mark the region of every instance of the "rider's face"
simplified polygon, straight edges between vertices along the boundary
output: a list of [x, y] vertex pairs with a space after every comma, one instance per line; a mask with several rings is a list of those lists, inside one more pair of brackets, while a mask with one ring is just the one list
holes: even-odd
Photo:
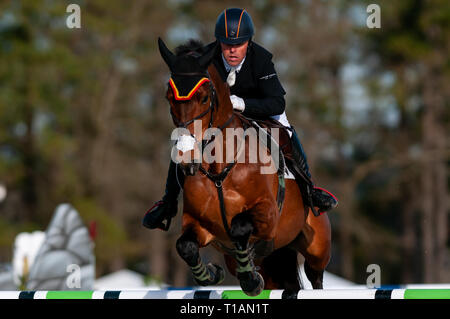
[[222, 52], [225, 59], [229, 65], [234, 67], [240, 64], [246, 55], [248, 45], [248, 41], [245, 42], [240, 44], [231, 45], [229, 44], [220, 43]]

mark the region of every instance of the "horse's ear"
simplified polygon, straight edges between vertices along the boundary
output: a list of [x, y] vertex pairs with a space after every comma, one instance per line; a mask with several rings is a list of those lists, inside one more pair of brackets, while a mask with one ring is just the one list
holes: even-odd
[[208, 47], [207, 46], [207, 50], [200, 58], [199, 56], [198, 61], [201, 67], [206, 69], [211, 63], [212, 60], [217, 49], [218, 44], [216, 40], [215, 44]]
[[175, 60], [175, 56], [167, 47], [163, 41], [159, 36], [158, 39], [158, 44], [160, 52], [161, 55], [164, 60], [170, 69], [172, 69], [173, 64]]

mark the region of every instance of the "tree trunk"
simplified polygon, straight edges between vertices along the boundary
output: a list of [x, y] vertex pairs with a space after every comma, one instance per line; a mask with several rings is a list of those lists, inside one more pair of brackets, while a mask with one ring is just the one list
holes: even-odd
[[444, 161], [440, 161], [435, 167], [435, 192], [436, 209], [435, 212], [435, 240], [436, 244], [435, 249], [435, 273], [437, 282], [448, 282], [450, 273], [446, 264], [448, 253], [447, 247], [448, 233], [448, 189], [447, 183], [448, 179], [448, 172], [446, 164]]
[[150, 240], [149, 259], [150, 268], [149, 272], [151, 277], [156, 280], [165, 283], [167, 279], [168, 267], [167, 259], [168, 253], [166, 245], [166, 235], [162, 231], [158, 230], [151, 231]]
[[352, 227], [352, 212], [354, 208], [354, 201], [353, 190], [355, 185], [348, 182], [343, 185], [341, 192], [341, 196], [346, 200], [341, 202], [340, 201], [339, 236], [339, 243], [341, 255], [341, 261], [340, 266], [343, 277], [349, 280], [354, 280], [353, 250], [352, 239], [353, 230]]
[[433, 86], [432, 102], [435, 108], [435, 121], [434, 140], [437, 156], [435, 156], [436, 162], [433, 166], [434, 170], [435, 187], [434, 191], [435, 197], [435, 236], [435, 270], [434, 270], [436, 282], [448, 282], [450, 274], [448, 268], [447, 262], [448, 254], [447, 246], [448, 236], [448, 220], [449, 200], [448, 177], [448, 163], [447, 144], [448, 136], [444, 127], [441, 119], [445, 119], [446, 111], [445, 99], [440, 93], [445, 91], [443, 78], [436, 73], [435, 79], [442, 85], [437, 86]]
[[176, 287], [185, 287], [187, 284], [187, 276], [189, 276], [189, 269], [187, 265], [179, 255], [177, 254], [175, 248], [174, 251], [174, 264], [173, 285]]
[[433, 114], [431, 105], [427, 103], [427, 90], [425, 87], [425, 100], [424, 113], [422, 121], [422, 140], [423, 163], [421, 175], [422, 201], [422, 218], [421, 222], [422, 238], [422, 254], [423, 276], [423, 282], [428, 283], [433, 281], [433, 247], [433, 227], [434, 223], [432, 219], [433, 217], [433, 189], [433, 167], [430, 158], [425, 155], [433, 150], [433, 134], [432, 134], [434, 123]]
[[412, 186], [403, 185], [403, 190], [404, 188], [402, 199], [404, 200], [404, 204], [402, 212], [402, 223], [403, 227], [402, 242], [403, 253], [402, 264], [403, 273], [402, 271], [402, 280], [403, 284], [415, 282], [415, 263], [414, 258], [416, 250], [417, 244], [417, 235], [415, 229], [415, 212], [416, 202], [410, 197], [414, 194], [414, 190], [411, 190]]
[[24, 215], [24, 220], [37, 222], [33, 219], [36, 217], [36, 208], [38, 197], [36, 192], [37, 176], [36, 167], [37, 169], [37, 158], [35, 146], [34, 129], [34, 123], [35, 113], [34, 108], [35, 98], [33, 94], [33, 81], [32, 70], [33, 70], [30, 59], [25, 58], [27, 69], [24, 81], [22, 94], [25, 98], [23, 108], [23, 113], [26, 131], [22, 143], [22, 149], [24, 169], [23, 186], [23, 197], [26, 210]]
[[447, 139], [445, 131], [441, 126], [440, 120], [443, 116], [444, 106], [444, 102], [439, 93], [439, 85], [435, 84], [439, 82], [439, 73], [430, 66], [425, 78], [423, 95], [425, 107], [422, 124], [423, 148], [424, 155], [422, 177], [423, 196], [422, 207], [423, 264], [424, 282], [440, 281], [444, 278], [446, 269], [445, 262], [447, 251], [446, 247], [448, 235], [448, 200], [447, 167], [446, 143]]

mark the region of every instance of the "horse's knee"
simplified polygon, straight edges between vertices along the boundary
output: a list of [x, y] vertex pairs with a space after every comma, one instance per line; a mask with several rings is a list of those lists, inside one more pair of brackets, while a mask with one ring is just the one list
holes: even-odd
[[240, 245], [245, 246], [249, 240], [250, 236], [253, 232], [254, 228], [251, 218], [249, 214], [242, 213], [237, 215], [232, 219], [230, 227], [230, 235], [233, 241], [240, 244]]
[[244, 213], [240, 213], [242, 214], [237, 215], [232, 219], [231, 223], [230, 232], [232, 237], [242, 237], [249, 236], [253, 231], [253, 226], [250, 215]]
[[192, 267], [196, 265], [197, 265], [199, 257], [199, 246], [197, 242], [192, 236], [187, 235], [183, 234], [177, 241], [176, 244], [176, 248], [178, 253], [183, 260], [185, 260], [188, 265]]
[[254, 216], [255, 220], [254, 225], [255, 223], [255, 230], [254, 235], [263, 240], [267, 241], [271, 241], [276, 236], [277, 228], [278, 217], [278, 212], [274, 210], [268, 210], [266, 215], [262, 220], [260, 216]]
[[258, 225], [257, 233], [255, 235], [262, 240], [266, 241], [270, 241], [273, 240], [276, 235], [276, 227], [272, 227], [274, 226], [267, 223], [264, 224], [262, 224]]

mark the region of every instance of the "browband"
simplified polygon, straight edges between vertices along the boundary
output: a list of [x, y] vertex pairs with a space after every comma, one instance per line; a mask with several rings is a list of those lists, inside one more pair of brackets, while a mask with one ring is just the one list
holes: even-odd
[[[188, 94], [184, 96], [180, 95], [179, 91], [173, 79], [171, 78], [170, 77], [169, 83], [172, 88], [174, 94], [175, 100], [182, 101], [190, 100], [197, 90], [205, 83], [210, 81], [208, 77], [203, 77], [195, 84], [193, 88]], [[205, 75], [203, 74], [195, 73], [195, 75]], [[186, 73], [182, 73], [183, 76], [184, 75], [189, 75]], [[172, 74], [175, 75], [181, 75], [181, 74]]]

